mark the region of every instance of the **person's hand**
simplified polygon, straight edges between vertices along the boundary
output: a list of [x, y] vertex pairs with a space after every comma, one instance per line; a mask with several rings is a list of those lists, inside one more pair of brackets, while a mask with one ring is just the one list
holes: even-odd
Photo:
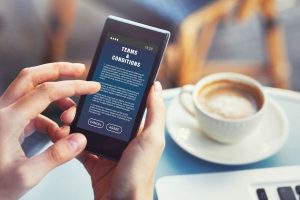
[[[79, 154], [84, 148], [86, 144], [86, 138], [80, 134], [75, 134], [69, 135], [69, 126], [59, 127], [55, 122], [40, 113], [52, 102], [57, 105], [64, 111], [61, 117], [62, 121], [68, 121], [69, 116], [73, 116], [75, 103], [68, 97], [76, 95], [81, 95], [95, 93], [100, 89], [100, 83], [77, 80], [69, 80], [53, 82], [54, 80], [66, 77], [71, 78], [78, 78], [85, 72], [85, 68], [83, 64], [59, 63], [53, 63], [24, 69], [11, 84], [0, 98], [0, 199], [17, 199], [34, 186], [52, 169], [73, 158]], [[38, 155], [30, 158], [26, 157], [22, 149], [21, 144], [25, 138], [35, 131], [49, 133], [51, 138], [55, 143], [45, 151]]]
[[165, 144], [164, 133], [164, 106], [162, 98], [162, 89], [160, 83], [156, 82], [150, 91], [147, 102], [147, 114], [145, 124], [139, 132], [138, 136], [131, 141], [123, 153], [121, 158], [117, 163], [85, 152], [80, 160], [81, 160], [91, 176], [95, 199], [153, 199], [153, 190], [155, 170], [159, 160]]

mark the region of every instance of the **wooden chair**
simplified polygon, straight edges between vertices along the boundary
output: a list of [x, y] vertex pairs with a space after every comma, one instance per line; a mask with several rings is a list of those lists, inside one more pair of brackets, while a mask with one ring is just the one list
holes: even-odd
[[[164, 63], [168, 68], [160, 76], [165, 76], [170, 72], [178, 72], [176, 79], [176, 84], [180, 86], [186, 84], [195, 82], [205, 75], [217, 72], [228, 71], [237, 72], [252, 76], [257, 78], [261, 77], [265, 77], [269, 78], [272, 85], [281, 88], [289, 88], [289, 83], [290, 71], [285, 49], [283, 37], [283, 33], [278, 22], [276, 9], [274, 0], [218, 0], [205, 7], [200, 9], [189, 16], [185, 19], [180, 28], [180, 32], [176, 43], [169, 46]], [[253, 61], [246, 61], [240, 62], [230, 61], [206, 61], [208, 51], [218, 24], [223, 19], [234, 11], [237, 21], [242, 21], [246, 19], [251, 15], [258, 11], [262, 14], [264, 23], [265, 42], [267, 54], [267, 66]]]
[[51, 0], [50, 3], [48, 15], [48, 19], [50, 27], [49, 28], [49, 40], [48, 42], [49, 46], [49, 50], [46, 56], [46, 60], [49, 62], [55, 62], [60, 61], [64, 59], [66, 48], [67, 43], [74, 23], [74, 19], [76, 14], [77, 4], [77, 0]]

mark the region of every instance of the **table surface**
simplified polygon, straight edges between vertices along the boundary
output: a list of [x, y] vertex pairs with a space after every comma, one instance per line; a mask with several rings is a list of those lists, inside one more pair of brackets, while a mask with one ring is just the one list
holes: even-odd
[[[246, 165], [232, 166], [223, 165], [211, 163], [192, 156], [180, 148], [171, 138], [166, 129], [166, 146], [158, 166], [155, 179], [165, 176], [173, 175], [202, 173], [231, 171], [238, 170], [273, 167], [278, 166], [283, 166], [300, 165], [300, 147], [299, 143], [300, 139], [300, 93], [285, 90], [270, 88], [265, 88], [267, 94], [278, 102], [287, 115], [290, 128], [290, 133], [287, 142], [279, 152], [272, 156], [262, 161], [255, 163]], [[83, 167], [77, 160], [73, 159], [72, 161], [55, 169], [36, 187], [21, 199], [92, 199], [92, 191], [89, 177], [86, 171]], [[164, 90], [164, 98], [166, 106], [167, 107], [171, 100], [179, 93], [179, 89]]]

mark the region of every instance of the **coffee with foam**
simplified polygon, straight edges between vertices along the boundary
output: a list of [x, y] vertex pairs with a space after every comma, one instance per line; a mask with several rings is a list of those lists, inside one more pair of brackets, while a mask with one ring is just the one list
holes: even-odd
[[259, 90], [255, 88], [240, 82], [236, 82], [227, 80], [220, 80], [208, 84], [203, 87], [199, 90], [198, 97], [198, 104], [202, 109], [204, 111], [214, 117], [229, 120], [236, 120], [246, 118], [258, 112], [262, 106], [262, 96]]

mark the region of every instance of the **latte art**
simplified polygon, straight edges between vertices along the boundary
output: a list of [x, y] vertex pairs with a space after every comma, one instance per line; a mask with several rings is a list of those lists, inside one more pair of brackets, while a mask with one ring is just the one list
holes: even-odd
[[206, 112], [215, 117], [225, 119], [229, 119], [233, 120], [245, 118], [250, 116], [254, 114], [258, 111], [260, 106], [257, 94], [253, 93], [253, 89], [240, 83], [236, 83], [229, 81], [218, 81], [202, 88], [199, 92], [198, 98], [198, 102], [202, 109]]

